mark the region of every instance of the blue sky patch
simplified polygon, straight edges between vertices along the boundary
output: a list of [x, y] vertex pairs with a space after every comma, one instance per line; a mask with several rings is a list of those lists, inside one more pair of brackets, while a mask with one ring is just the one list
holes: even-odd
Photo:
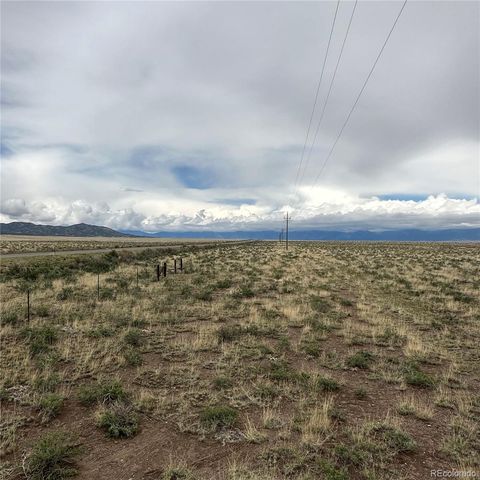
[[[429, 195], [438, 195], [438, 193], [431, 193], [429, 194], [396, 194], [376, 195], [379, 199], [384, 201], [387, 200], [412, 201], [418, 202], [423, 201], [427, 199]], [[448, 193], [447, 195], [449, 199], [467, 200], [471, 200], [475, 198], [474, 196], [460, 193]]]
[[428, 197], [428, 195], [422, 194], [387, 194], [385, 195], [377, 195], [380, 200], [392, 200], [409, 201], [413, 201], [417, 202], [426, 200]]
[[211, 203], [220, 203], [222, 204], [238, 206], [243, 205], [254, 205], [258, 202], [257, 201], [256, 199], [248, 198], [235, 198], [237, 199], [231, 198], [233, 199], [225, 198], [218, 198], [220, 199], [215, 199], [210, 202]]
[[185, 165], [180, 165], [172, 168], [172, 172], [180, 183], [187, 188], [198, 189], [207, 189], [212, 187], [214, 183], [213, 173], [209, 169], [196, 167]]
[[12, 155], [14, 152], [4, 143], [0, 143], [0, 154], [2, 157], [6, 157]]

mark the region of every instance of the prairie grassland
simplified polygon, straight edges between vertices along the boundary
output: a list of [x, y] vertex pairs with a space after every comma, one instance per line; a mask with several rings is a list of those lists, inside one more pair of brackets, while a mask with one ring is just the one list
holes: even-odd
[[192, 239], [156, 238], [136, 237], [69, 237], [13, 235], [1, 235], [0, 240], [0, 254], [6, 254], [40, 252], [57, 252], [74, 250], [115, 249], [128, 247], [157, 246], [169, 245], [187, 243], [207, 242], [210, 240]]
[[[2, 477], [11, 478], [151, 479], [271, 480], [276, 479], [430, 479], [430, 470], [480, 471], [480, 348], [480, 245], [472, 244], [293, 243], [287, 253], [276, 243], [260, 242], [240, 245], [216, 245], [209, 248], [186, 247], [182, 252], [126, 252], [83, 258], [13, 261], [2, 266], [1, 427]], [[170, 272], [157, 283], [154, 266], [168, 259]], [[185, 272], [172, 275], [173, 254], [183, 257]], [[31, 320], [26, 322], [26, 290], [31, 289]]]

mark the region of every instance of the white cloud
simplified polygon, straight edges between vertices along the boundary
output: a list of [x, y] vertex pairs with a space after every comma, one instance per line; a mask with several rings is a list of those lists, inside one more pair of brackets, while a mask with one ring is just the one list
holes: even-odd
[[237, 207], [218, 205], [206, 205], [201, 202], [193, 203], [189, 214], [173, 213], [159, 205], [155, 215], [149, 215], [133, 208], [115, 209], [104, 202], [91, 204], [81, 201], [64, 204], [54, 201], [43, 203], [34, 202], [28, 203], [21, 199], [10, 199], [5, 202], [1, 213], [4, 221], [21, 220], [25, 221], [43, 219], [53, 224], [73, 224], [83, 222], [109, 226], [116, 229], [143, 230], [150, 232], [206, 229], [227, 231], [241, 229], [257, 230], [264, 229], [278, 229], [282, 222], [286, 208], [290, 211], [292, 219], [292, 228], [296, 230], [318, 228], [327, 230], [338, 229], [419, 228], [423, 229], [467, 227], [480, 227], [480, 204], [477, 199], [466, 200], [449, 198], [445, 195], [431, 196], [422, 201], [382, 200], [376, 197], [362, 198], [335, 191], [309, 191], [308, 195], [316, 200], [309, 200], [303, 208], [286, 206], [275, 210], [260, 206], [244, 205]]
[[[360, 2], [324, 121], [303, 185], [295, 194], [293, 182], [302, 147], [313, 95], [335, 2], [176, 2], [73, 2], [5, 2], [2, 6], [2, 143], [10, 153], [2, 161], [2, 205], [4, 216], [64, 224], [80, 221], [106, 224], [118, 228], [269, 228], [282, 218], [282, 207], [290, 206], [295, 216], [294, 224], [312, 227], [392, 227], [396, 225], [441, 226], [476, 224], [477, 204], [468, 198], [480, 196], [480, 163], [478, 129], [479, 80], [478, 7], [477, 2], [410, 2], [317, 188], [308, 188], [339, 129], [398, 8], [397, 2]], [[330, 78], [352, 4], [341, 3], [326, 79]], [[202, 190], [184, 187], [175, 167], [195, 167], [212, 185]], [[434, 195], [422, 202], [390, 202], [374, 198], [385, 194]], [[253, 199], [255, 204], [235, 205], [211, 200]]]

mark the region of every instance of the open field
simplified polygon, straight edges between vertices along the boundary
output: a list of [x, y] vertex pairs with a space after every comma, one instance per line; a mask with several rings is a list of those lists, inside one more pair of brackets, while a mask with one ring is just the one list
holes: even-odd
[[[187, 245], [180, 251], [150, 250], [75, 257], [11, 260], [2, 264], [0, 290], [2, 299], [1, 354], [1, 478], [51, 478], [163, 480], [171, 479], [265, 480], [428, 479], [432, 470], [480, 472], [480, 244], [293, 243], [287, 253], [278, 243], [260, 242], [245, 244], [224, 244], [203, 248]], [[155, 265], [168, 260], [168, 276], [156, 282]], [[185, 272], [172, 275], [173, 257], [183, 257]], [[30, 289], [31, 319], [26, 321], [26, 291]]]
[[11, 254], [41, 252], [56, 252], [78, 250], [112, 249], [127, 248], [132, 247], [174, 245], [186, 243], [209, 242], [209, 240], [195, 239], [150, 238], [140, 237], [120, 237], [116, 238], [108, 237], [79, 237], [47, 236], [9, 235], [0, 235], [0, 254]]

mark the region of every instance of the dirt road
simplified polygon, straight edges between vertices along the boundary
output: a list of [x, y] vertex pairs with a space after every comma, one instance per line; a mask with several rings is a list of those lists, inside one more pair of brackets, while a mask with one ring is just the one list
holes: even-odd
[[192, 242], [190, 243], [186, 242], [179, 244], [170, 244], [151, 246], [125, 247], [113, 248], [92, 249], [55, 251], [47, 252], [33, 252], [17, 253], [1, 254], [0, 259], [30, 257], [53, 256], [78, 255], [81, 254], [94, 254], [107, 253], [113, 250], [121, 250], [132, 251], [150, 249], [170, 249], [174, 248], [176, 249], [188, 246], [196, 246], [200, 247], [205, 246], [212, 246], [227, 245], [252, 242], [251, 240], [235, 241], [224, 240], [219, 242], [213, 241], [201, 243], [199, 242]]

